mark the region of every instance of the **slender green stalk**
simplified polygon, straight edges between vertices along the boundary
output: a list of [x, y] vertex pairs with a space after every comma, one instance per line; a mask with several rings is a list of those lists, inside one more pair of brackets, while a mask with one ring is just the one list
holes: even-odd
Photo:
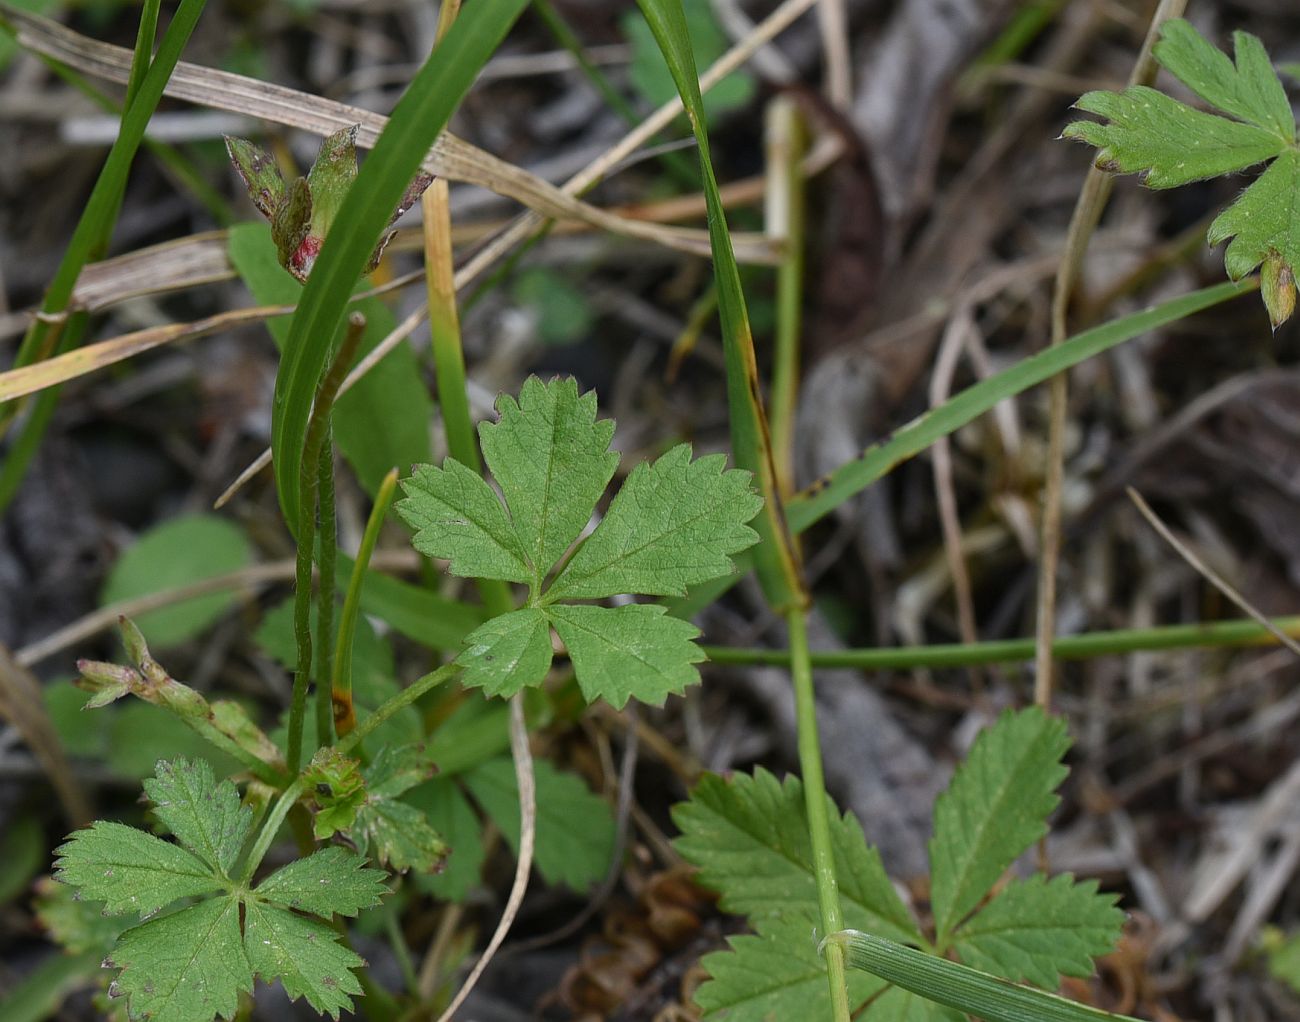
[[[1053, 656], [1066, 661], [1151, 651], [1207, 648], [1264, 647], [1278, 644], [1271, 632], [1249, 619], [1223, 622], [1095, 632], [1054, 639]], [[964, 667], [1032, 661], [1036, 647], [1036, 637], [961, 644], [942, 644], [910, 647], [854, 649], [810, 653], [811, 663], [818, 668], [896, 669]], [[707, 646], [703, 649], [714, 664], [757, 664], [784, 666], [792, 662], [792, 650]], [[1272, 624], [1284, 633], [1300, 639], [1300, 617], [1273, 618]]]
[[[346, 335], [317, 389], [313, 409], [308, 421], [300, 467], [302, 477], [299, 488], [303, 498], [298, 521], [294, 625], [297, 659], [289, 716], [287, 762], [290, 772], [296, 774], [301, 765], [307, 694], [314, 661], [310, 617], [313, 555], [315, 547], [318, 486], [321, 454], [325, 439], [330, 435], [329, 422], [334, 401], [364, 332], [365, 320], [361, 313], [353, 312], [349, 317]], [[326, 546], [334, 547], [333, 537]], [[328, 635], [322, 641], [329, 643]], [[326, 679], [321, 676], [322, 687]]]
[[[814, 689], [807, 637], [805, 610], [793, 607], [786, 615], [790, 644], [790, 664], [796, 707], [798, 749], [815, 875], [823, 932], [829, 934], [841, 931], [843, 925], [831, 838], [821, 752], [817, 725]], [[832, 1001], [832, 1013], [836, 1022], [848, 1022], [850, 1015], [848, 1002], [843, 949], [829, 944], [825, 954]]]
[[458, 665], [448, 664], [422, 677], [399, 693], [383, 703], [347, 736], [340, 739], [336, 746], [340, 754], [347, 754], [357, 747], [372, 733], [393, 716], [440, 684], [459, 673], [461, 669]]
[[346, 737], [357, 725], [352, 693], [352, 673], [353, 647], [357, 621], [360, 613], [361, 595], [368, 566], [387, 512], [393, 498], [399, 471], [394, 467], [380, 484], [350, 576], [338, 629], [330, 687], [334, 728], [339, 738]]
[[315, 675], [318, 680], [316, 706], [317, 746], [330, 745], [333, 739], [332, 679], [334, 675], [333, 641], [337, 537], [334, 468], [333, 433], [328, 417], [318, 459], [319, 544], [318, 548], [317, 627], [315, 645], [319, 652]]
[[265, 818], [256, 840], [248, 855], [241, 876], [241, 882], [247, 886], [260, 865], [288, 814], [306, 789], [306, 779], [299, 777], [283, 791]]

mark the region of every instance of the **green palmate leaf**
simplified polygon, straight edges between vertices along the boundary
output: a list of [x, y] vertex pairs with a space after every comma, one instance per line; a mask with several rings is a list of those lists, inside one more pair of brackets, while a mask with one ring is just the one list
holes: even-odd
[[352, 1008], [351, 995], [361, 995], [362, 989], [352, 970], [366, 964], [362, 958], [339, 943], [337, 933], [323, 922], [297, 915], [279, 908], [251, 901], [246, 904], [245, 924], [245, 947], [249, 964], [265, 981], [278, 978], [291, 999], [305, 998], [315, 1010], [337, 1019], [341, 1012]]
[[546, 384], [531, 376], [522, 387], [518, 403], [505, 394], [497, 401], [498, 423], [482, 423], [479, 433], [484, 459], [505, 496], [516, 534], [532, 567], [532, 579], [538, 588], [546, 573], [580, 534], [618, 465], [618, 455], [608, 450], [615, 429], [612, 420], [596, 420], [596, 397], [593, 391], [580, 395], [573, 379], [558, 379]]
[[429, 871], [438, 868], [448, 848], [438, 833], [415, 807], [399, 800], [400, 795], [433, 777], [434, 767], [422, 745], [409, 745], [399, 748], [385, 747], [364, 771], [364, 798], [358, 803], [354, 820], [347, 829], [354, 842], [363, 854], [373, 853], [380, 862], [398, 871], [408, 870]]
[[383, 871], [366, 867], [362, 858], [338, 846], [331, 846], [288, 864], [270, 875], [257, 886], [255, 893], [260, 900], [321, 916], [336, 914], [355, 917], [360, 910], [376, 906], [388, 891], [383, 882], [385, 875]]
[[233, 1018], [240, 993], [252, 990], [253, 976], [240, 930], [240, 900], [227, 896], [205, 901], [124, 931], [104, 966], [122, 970], [109, 991], [127, 997], [130, 1017], [155, 1022], [210, 1022], [214, 1017]]
[[598, 598], [619, 592], [653, 595], [685, 595], [687, 587], [731, 572], [734, 567], [729, 556], [755, 544], [758, 535], [745, 524], [761, 509], [762, 501], [750, 487], [751, 474], [738, 470], [724, 471], [725, 457], [715, 454], [692, 462], [690, 446], [682, 443], [652, 463], [639, 464], [628, 477], [600, 525], [575, 554], [547, 594], [553, 598]]
[[443, 836], [449, 848], [444, 867], [439, 873], [417, 875], [415, 881], [418, 888], [446, 901], [456, 902], [463, 901], [473, 887], [478, 883], [485, 857], [482, 828], [478, 816], [458, 785], [448, 778], [436, 778], [411, 792], [410, 800], [422, 813], [431, 826]]
[[[757, 934], [727, 938], [731, 950], [711, 953], [701, 958], [701, 964], [710, 977], [692, 997], [707, 1019], [724, 1019], [728, 1022], [771, 1022], [775, 1020], [822, 1020], [832, 1015], [826, 979], [826, 966], [817, 949], [815, 913], [811, 905], [808, 912], [787, 917], [768, 917], [757, 925]], [[885, 982], [859, 971], [848, 976], [849, 1004], [859, 1007], [886, 988]]]
[[[692, 792], [690, 800], [673, 807], [673, 818], [682, 835], [673, 842], [678, 851], [700, 870], [700, 882], [719, 891], [724, 910], [761, 920], [771, 915], [792, 918], [804, 912], [814, 919], [817, 893], [801, 783], [795, 776], [780, 781], [761, 767], [752, 777], [740, 773], [727, 779], [707, 774]], [[831, 834], [845, 920], [902, 941], [918, 942], [922, 939], [913, 919], [884, 872], [878, 852], [867, 844], [861, 828], [852, 814], [831, 813]], [[821, 986], [825, 993], [824, 966]]]
[[1054, 792], [1068, 771], [1060, 762], [1069, 744], [1064, 722], [1033, 707], [1019, 712], [1007, 710], [994, 725], [981, 734], [945, 792], [937, 799], [934, 812], [934, 835], [929, 844], [932, 873], [932, 901], [938, 947], [948, 947], [952, 931], [989, 891], [993, 884], [1020, 854], [1047, 832], [1046, 819], [1059, 800]]
[[491, 488], [477, 473], [449, 457], [441, 469], [431, 465], [417, 465], [411, 478], [401, 481], [407, 497], [396, 505], [397, 513], [416, 531], [413, 544], [417, 550], [429, 556], [449, 560], [451, 573], [464, 577], [526, 582], [533, 577], [533, 572], [516, 532], [498, 498]]
[[455, 661], [466, 669], [461, 681], [468, 686], [479, 687], [488, 695], [511, 696], [525, 687], [538, 685], [543, 681], [552, 661], [550, 627], [546, 614], [540, 609], [527, 608], [493, 618], [470, 634], [465, 641], [465, 648]]
[[1296, 125], [1291, 105], [1259, 39], [1245, 32], [1234, 33], [1235, 64], [1182, 19], [1168, 21], [1153, 52], [1160, 63], [1209, 104], [1235, 119], [1195, 110], [1152, 89], [1135, 85], [1120, 93], [1090, 92], [1080, 99], [1078, 107], [1107, 118], [1110, 123], [1078, 122], [1068, 125], [1063, 134], [1098, 147], [1097, 166], [1120, 172], [1144, 172], [1148, 186], [1166, 188], [1245, 169], [1268, 160], [1274, 160], [1261, 177], [1213, 222], [1207, 238], [1212, 245], [1233, 238], [1224, 256], [1228, 273], [1235, 281], [1264, 264], [1264, 297], [1274, 328], [1291, 316], [1295, 306], [1295, 281], [1300, 262], [1300, 151], [1296, 147]]
[[[606, 875], [613, 853], [616, 829], [610, 805], [590, 791], [580, 778], [560, 771], [545, 760], [535, 762], [537, 809], [535, 864], [547, 883], [564, 884], [581, 892]], [[519, 799], [513, 764], [509, 758], [500, 758], [481, 764], [464, 774], [464, 782], [475, 799], [500, 830], [513, 850], [519, 852]]]
[[700, 680], [696, 664], [705, 657], [694, 641], [700, 631], [688, 622], [667, 615], [663, 606], [634, 604], [612, 608], [590, 606], [554, 605], [548, 608], [548, 616], [568, 650], [579, 686], [589, 702], [601, 697], [619, 709], [632, 697], [654, 705], [662, 705], [667, 695], [684, 693], [685, 687]]
[[237, 787], [228, 780], [217, 781], [211, 766], [202, 759], [188, 760], [182, 758], [171, 762], [158, 762], [155, 778], [143, 781], [144, 792], [153, 804], [155, 816], [187, 847], [223, 876], [228, 874], [246, 839], [251, 823], [252, 810], [242, 805]]
[[58, 880], [76, 887], [88, 899], [105, 902], [105, 911], [111, 914], [137, 912], [144, 918], [180, 898], [206, 894], [222, 888], [222, 881], [207, 864], [186, 850], [126, 825], [105, 821], [97, 821], [89, 828], [75, 832], [56, 851], [55, 875]]
[[1115, 906], [1116, 896], [1098, 894], [1095, 880], [1076, 884], [1068, 874], [1046, 880], [1041, 874], [1026, 880], [1014, 880], [956, 932], [954, 945], [965, 964], [1014, 980], [1026, 980], [1051, 991], [1058, 987], [1061, 974], [1079, 977], [1092, 975], [1093, 959], [1110, 952], [1120, 937], [1124, 914]]

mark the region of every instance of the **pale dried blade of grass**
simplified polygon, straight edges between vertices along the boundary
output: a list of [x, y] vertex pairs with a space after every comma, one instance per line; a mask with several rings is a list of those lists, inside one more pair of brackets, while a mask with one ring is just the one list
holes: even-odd
[[[709, 255], [710, 249], [706, 230], [671, 227], [621, 217], [575, 199], [574, 195], [445, 131], [429, 150], [423, 168], [436, 176], [479, 186], [516, 201], [552, 220], [576, 219], [618, 235], [645, 240], [695, 254]], [[372, 148], [388, 118], [364, 109], [225, 71], [180, 61], [168, 83], [166, 95], [204, 106], [252, 116], [325, 136], [354, 124], [360, 125], [355, 143], [361, 148]], [[91, 39], [47, 19], [0, 4], [0, 9], [15, 28], [17, 40], [23, 47], [100, 78], [124, 83], [130, 70], [130, 51]], [[738, 259], [769, 264], [777, 256], [763, 235], [735, 235]]]

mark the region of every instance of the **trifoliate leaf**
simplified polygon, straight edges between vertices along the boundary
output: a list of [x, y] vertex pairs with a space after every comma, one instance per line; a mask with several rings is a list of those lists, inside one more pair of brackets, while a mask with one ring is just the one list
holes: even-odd
[[399, 795], [433, 777], [434, 766], [421, 744], [397, 748], [385, 747], [364, 772], [366, 789], [349, 834], [363, 854], [372, 854], [382, 863], [398, 871], [414, 869], [425, 873], [439, 867], [448, 847], [438, 833], [415, 807], [399, 800]]
[[465, 686], [482, 688], [485, 694], [509, 697], [526, 687], [539, 685], [544, 680], [552, 661], [552, 649], [549, 623], [544, 611], [533, 608], [526, 608], [493, 618], [472, 632], [465, 640], [465, 647], [455, 661], [466, 669], [461, 679]]
[[441, 469], [430, 465], [417, 466], [412, 477], [401, 482], [407, 497], [396, 505], [397, 513], [416, 531], [413, 543], [416, 549], [428, 556], [449, 560], [451, 572], [459, 576], [525, 582], [534, 576], [517, 535], [498, 497], [484, 480], [469, 468], [449, 457]]
[[[760, 767], [752, 777], [740, 773], [726, 779], [707, 773], [691, 793], [690, 800], [673, 807], [673, 818], [682, 835], [673, 842], [677, 850], [700, 870], [699, 882], [720, 892], [723, 909], [758, 921], [773, 915], [790, 918], [816, 909], [817, 891], [801, 781], [791, 776], [781, 782]], [[860, 825], [852, 814], [841, 815], [830, 805], [831, 837], [846, 925], [893, 937], [902, 942], [919, 942], [917, 927], [884, 871], [878, 852], [867, 844]]]
[[55, 878], [76, 888], [88, 899], [105, 902], [105, 911], [110, 914], [138, 912], [143, 919], [179, 898], [205, 894], [222, 888], [222, 882], [212, 868], [186, 850], [132, 827], [110, 821], [96, 821], [91, 827], [75, 832], [56, 851]]
[[204, 901], [125, 931], [104, 966], [122, 970], [110, 988], [110, 994], [127, 996], [130, 1017], [155, 1022], [209, 1022], [216, 1017], [233, 1018], [240, 993], [252, 990], [253, 976], [245, 951], [239, 918], [240, 900], [231, 896]]
[[1077, 106], [1107, 118], [1110, 123], [1078, 122], [1068, 125], [1063, 134], [1097, 146], [1097, 166], [1124, 173], [1144, 171], [1146, 184], [1160, 189], [1234, 172], [1274, 159], [1262, 176], [1213, 222], [1207, 237], [1211, 245], [1232, 238], [1224, 257], [1229, 276], [1236, 281], [1265, 264], [1264, 298], [1274, 329], [1291, 316], [1295, 303], [1295, 283], [1300, 264], [1300, 153], [1296, 148], [1296, 125], [1291, 105], [1259, 39], [1245, 32], [1234, 33], [1235, 64], [1181, 18], [1166, 22], [1153, 53], [1159, 62], [1205, 101], [1235, 119], [1195, 110], [1150, 88], [1135, 85], [1119, 93], [1087, 92]]
[[[815, 909], [811, 906], [806, 914], [766, 917], [757, 925], [758, 934], [729, 937], [730, 950], [704, 955], [700, 964], [711, 978], [699, 987], [693, 998], [707, 1019], [724, 1019], [728, 1022], [765, 1022], [802, 1019], [818, 1020], [832, 1017], [825, 961], [817, 951]], [[855, 1010], [886, 988], [885, 982], [862, 972], [851, 972], [847, 977], [850, 1007]]]
[[283, 909], [248, 901], [245, 914], [245, 950], [253, 970], [265, 981], [279, 979], [291, 1000], [305, 997], [312, 1008], [335, 1019], [352, 1007], [351, 995], [361, 995], [362, 989], [352, 970], [365, 965], [364, 960], [339, 942], [338, 933], [322, 922], [296, 915]]
[[482, 423], [479, 431], [483, 455], [505, 497], [518, 538], [533, 569], [533, 580], [538, 587], [546, 573], [580, 534], [612, 476], [620, 458], [608, 449], [614, 433], [614, 422], [596, 419], [596, 396], [593, 391], [580, 395], [574, 379], [556, 379], [547, 384], [532, 376], [524, 384], [517, 402], [506, 394], [497, 399], [498, 423]]
[[331, 846], [281, 867], [258, 885], [254, 893], [261, 900], [321, 916], [336, 914], [355, 917], [360, 910], [376, 906], [388, 891], [384, 884], [385, 872], [367, 867], [361, 857], [339, 846]]
[[729, 556], [756, 543], [757, 535], [744, 524], [760, 511], [762, 500], [750, 487], [750, 473], [739, 470], [724, 471], [725, 458], [718, 454], [691, 461], [691, 446], [682, 443], [653, 463], [640, 463], [627, 478], [600, 525], [580, 547], [547, 593], [550, 598], [599, 598], [613, 594], [684, 595], [690, 585], [729, 574], [734, 568]]
[[419, 889], [445, 901], [461, 902], [479, 881], [484, 860], [483, 829], [479, 818], [458, 785], [450, 779], [436, 778], [411, 793], [410, 800], [444, 839], [449, 847], [443, 870], [435, 874], [420, 874], [415, 876], [415, 884]]
[[144, 791], [153, 805], [154, 815], [190, 850], [223, 875], [227, 876], [246, 839], [251, 823], [251, 809], [242, 805], [238, 789], [228, 780], [217, 781], [212, 768], [205, 760], [179, 758], [171, 762], [161, 761], [157, 764], [155, 777], [143, 781]]
[[1046, 819], [1059, 800], [1054, 792], [1068, 771], [1060, 762], [1070, 743], [1064, 722], [1035, 707], [1018, 712], [1008, 710], [976, 740], [966, 761], [958, 768], [949, 787], [935, 800], [934, 835], [928, 844], [932, 871], [931, 897], [939, 946], [946, 946], [953, 929], [974, 908], [1013, 861], [1047, 831]]
[[957, 930], [953, 944], [966, 965], [1015, 981], [1026, 980], [1052, 992], [1058, 988], [1061, 974], [1080, 977], [1092, 975], [1093, 959], [1113, 951], [1122, 931], [1123, 913], [1115, 906], [1116, 896], [1098, 894], [1096, 880], [1077, 883], [1067, 874], [1047, 880], [1040, 874], [1026, 880], [1015, 880]]
[[[543, 759], [535, 762], [537, 824], [534, 863], [546, 882], [553, 884], [561, 883], [581, 892], [606, 875], [613, 854], [615, 825], [611, 808], [605, 800], [592, 793], [580, 777], [560, 771]], [[520, 834], [519, 798], [512, 760], [501, 757], [475, 767], [462, 776], [467, 787], [517, 854]]]
[[589, 703], [600, 697], [619, 709], [632, 697], [660, 707], [668, 694], [679, 694], [700, 678], [695, 664], [706, 658], [694, 641], [700, 631], [691, 623], [667, 615], [664, 606], [632, 604], [614, 608], [572, 605], [552, 605], [547, 611], [552, 623], [569, 652], [579, 686]]

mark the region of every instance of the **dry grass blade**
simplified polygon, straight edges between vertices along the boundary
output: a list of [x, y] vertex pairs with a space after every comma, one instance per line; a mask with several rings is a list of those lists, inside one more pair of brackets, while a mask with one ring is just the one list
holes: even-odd
[[[710, 254], [707, 230], [672, 227], [624, 218], [586, 203], [533, 174], [444, 132], [432, 146], [423, 165], [428, 172], [447, 179], [477, 185], [512, 199], [547, 218], [579, 220], [612, 233], [702, 255]], [[353, 124], [360, 125], [355, 144], [370, 149], [387, 123], [387, 118], [367, 110], [229, 72], [180, 61], [167, 85], [166, 95], [208, 107], [247, 115], [326, 136]], [[125, 83], [130, 69], [131, 51], [85, 37], [53, 21], [0, 4], [21, 46], [99, 78]], [[777, 255], [770, 241], [762, 235], [736, 235], [737, 256], [749, 262], [772, 263]]]
[[292, 313], [295, 306], [265, 306], [233, 310], [190, 323], [171, 324], [143, 329], [98, 343], [71, 350], [63, 354], [0, 374], [0, 403], [41, 391], [95, 371], [168, 343], [205, 336], [236, 326]]
[[1199, 574], [1213, 585], [1226, 597], [1264, 628], [1289, 650], [1300, 658], [1300, 644], [1279, 628], [1178, 538], [1173, 533], [1135, 489], [1127, 487], [1125, 491], [1138, 510], [1155, 531]]

